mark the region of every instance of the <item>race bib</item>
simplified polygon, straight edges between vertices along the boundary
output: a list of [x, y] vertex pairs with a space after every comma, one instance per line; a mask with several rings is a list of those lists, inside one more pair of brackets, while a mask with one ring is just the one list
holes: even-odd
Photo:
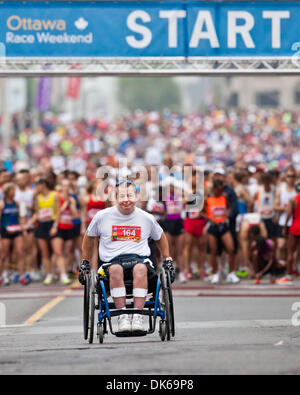
[[137, 242], [141, 240], [141, 227], [135, 226], [112, 226], [112, 233], [111, 240], [114, 241], [135, 241]]
[[182, 205], [181, 202], [174, 201], [170, 201], [166, 203], [167, 205], [167, 210], [168, 214], [180, 214], [182, 209]]
[[20, 225], [9, 225], [11, 226], [7, 226], [6, 231], [9, 233], [14, 233], [21, 232], [22, 230]]
[[199, 217], [200, 211], [189, 211], [189, 218], [192, 219], [197, 219]]
[[42, 221], [48, 220], [53, 218], [53, 209], [51, 208], [46, 208], [44, 209], [40, 209], [39, 212], [39, 219]]
[[61, 215], [61, 219], [60, 220], [61, 224], [72, 224], [73, 220], [72, 215], [70, 213], [66, 213]]
[[224, 217], [226, 214], [226, 209], [223, 207], [213, 207], [212, 211], [213, 215], [215, 218]]
[[150, 210], [156, 212], [161, 213], [163, 214], [165, 210], [164, 205], [161, 205], [157, 203], [154, 203], [152, 207], [152, 210]]

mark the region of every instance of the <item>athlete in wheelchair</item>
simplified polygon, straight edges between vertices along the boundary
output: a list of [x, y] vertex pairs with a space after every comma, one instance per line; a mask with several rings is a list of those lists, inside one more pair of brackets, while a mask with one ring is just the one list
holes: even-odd
[[[84, 310], [84, 336], [93, 342], [94, 320], [94, 310], [99, 308], [98, 323], [98, 334], [101, 344], [107, 329], [107, 321], [112, 333], [118, 336], [139, 336], [154, 332], [157, 318], [160, 317], [160, 335], [162, 340], [170, 340], [170, 336], [175, 334], [173, 303], [171, 284], [175, 278], [175, 272], [172, 260], [169, 256], [169, 248], [167, 239], [162, 229], [152, 215], [136, 207], [137, 197], [136, 185], [127, 179], [117, 184], [116, 189], [116, 205], [98, 212], [92, 221], [85, 235], [83, 242], [83, 259], [80, 267], [79, 280], [85, 287]], [[90, 274], [90, 253], [93, 249], [94, 239], [99, 240], [99, 255], [100, 261], [97, 279]], [[153, 240], [160, 251], [163, 258], [163, 265], [158, 268], [156, 264], [155, 245], [149, 245], [149, 239]], [[118, 330], [114, 332], [111, 321], [112, 316], [118, 316]], [[149, 316], [149, 329], [145, 331], [144, 324], [144, 315]], [[133, 303], [126, 303], [126, 298], [133, 297]], [[146, 301], [147, 294], [152, 294], [151, 300]], [[108, 302], [109, 293], [113, 299], [113, 303]], [[162, 303], [159, 298], [160, 290], [162, 295]], [[98, 303], [94, 301], [97, 294]]]

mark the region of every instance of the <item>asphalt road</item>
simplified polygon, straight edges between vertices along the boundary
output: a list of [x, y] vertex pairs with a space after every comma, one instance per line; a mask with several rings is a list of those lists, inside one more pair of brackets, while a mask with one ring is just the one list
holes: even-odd
[[[0, 292], [0, 301], [6, 309], [6, 326], [0, 327], [0, 374], [128, 374], [132, 375], [149, 374], [153, 375], [168, 374], [300, 374], [300, 327], [292, 326], [292, 307], [295, 302], [300, 302], [299, 287], [286, 295], [278, 296], [268, 296], [268, 287], [265, 291], [265, 296], [251, 295], [251, 288], [244, 287], [243, 296], [239, 296], [239, 289], [226, 288], [230, 296], [224, 296], [222, 288], [214, 289], [214, 295], [200, 296], [204, 291], [194, 287], [184, 287], [174, 291], [175, 297], [177, 331], [176, 338], [169, 342], [161, 342], [158, 333], [140, 338], [116, 338], [110, 334], [106, 336], [101, 346], [96, 338], [91, 346], [83, 340], [82, 329], [82, 290], [55, 287], [45, 290], [36, 285], [25, 289], [10, 289]], [[244, 293], [248, 290], [249, 296]]]

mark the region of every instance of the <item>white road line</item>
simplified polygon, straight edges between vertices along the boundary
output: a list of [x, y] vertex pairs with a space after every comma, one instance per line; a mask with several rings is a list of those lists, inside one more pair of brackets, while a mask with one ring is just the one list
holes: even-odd
[[284, 344], [284, 342], [283, 341], [279, 341], [279, 342], [274, 344], [274, 346], [280, 346]]
[[[207, 329], [242, 328], [260, 328], [283, 327], [292, 327], [291, 319], [281, 319], [279, 320], [247, 320], [225, 321], [215, 321], [193, 322], [178, 322], [176, 325], [177, 329]], [[30, 327], [16, 327], [16, 330], [6, 330], [7, 328], [0, 329], [0, 336], [35, 335], [69, 334], [81, 334], [83, 329], [81, 324], [80, 326], [62, 326], [40, 327], [36, 326]], [[9, 327], [13, 329], [13, 326]]]

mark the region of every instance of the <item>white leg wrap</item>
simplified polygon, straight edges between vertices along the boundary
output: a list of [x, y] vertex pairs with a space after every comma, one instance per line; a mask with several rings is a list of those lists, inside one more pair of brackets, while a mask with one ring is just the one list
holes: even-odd
[[133, 296], [136, 297], [143, 298], [147, 296], [148, 291], [147, 289], [135, 288], [133, 290]]
[[120, 288], [117, 288], [111, 289], [110, 293], [113, 298], [125, 297], [126, 295], [126, 288], [124, 287]]

